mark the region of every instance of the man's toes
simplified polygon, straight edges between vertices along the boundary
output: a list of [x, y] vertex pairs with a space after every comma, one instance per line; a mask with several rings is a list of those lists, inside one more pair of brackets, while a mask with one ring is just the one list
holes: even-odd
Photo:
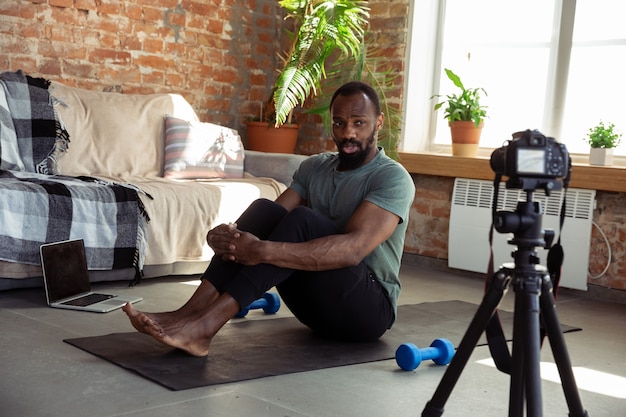
[[122, 309], [129, 317], [133, 317], [137, 315], [137, 313], [136, 311], [130, 302], [127, 302], [122, 308]]
[[142, 324], [145, 329], [152, 335], [162, 335], [164, 332], [163, 328], [154, 320], [146, 314], [140, 313], [138, 318]]

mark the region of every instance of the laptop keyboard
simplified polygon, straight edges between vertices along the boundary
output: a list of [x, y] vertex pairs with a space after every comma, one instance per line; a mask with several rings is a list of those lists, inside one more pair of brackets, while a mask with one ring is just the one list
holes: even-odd
[[87, 306], [109, 299], [114, 297], [113, 295], [105, 294], [93, 293], [88, 295], [61, 303], [65, 305], [78, 306]]

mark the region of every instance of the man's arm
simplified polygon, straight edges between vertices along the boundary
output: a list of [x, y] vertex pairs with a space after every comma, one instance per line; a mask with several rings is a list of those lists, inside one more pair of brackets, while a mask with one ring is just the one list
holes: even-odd
[[[399, 216], [366, 201], [361, 203], [347, 224], [345, 233], [328, 236], [301, 243], [294, 243], [263, 241], [248, 233], [238, 231], [232, 238], [229, 253], [230, 259], [245, 265], [255, 265], [261, 263], [267, 263], [282, 267], [303, 270], [316, 271], [334, 269], [356, 265], [378, 246], [392, 235], [399, 221]], [[285, 202], [292, 202], [287, 196]]]
[[279, 204], [289, 211], [293, 210], [297, 206], [305, 204], [305, 200], [297, 192], [290, 188], [288, 188], [274, 201]]

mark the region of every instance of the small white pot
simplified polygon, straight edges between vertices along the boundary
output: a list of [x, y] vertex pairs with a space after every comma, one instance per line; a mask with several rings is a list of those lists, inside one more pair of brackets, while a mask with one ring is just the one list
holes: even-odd
[[590, 148], [589, 163], [591, 165], [613, 165], [613, 148]]

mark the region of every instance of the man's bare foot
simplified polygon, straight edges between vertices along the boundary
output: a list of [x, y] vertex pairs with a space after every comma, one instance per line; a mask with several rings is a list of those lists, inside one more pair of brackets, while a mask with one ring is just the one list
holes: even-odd
[[217, 332], [223, 325], [239, 311], [239, 305], [229, 294], [225, 293], [203, 311], [199, 311], [184, 316], [180, 310], [169, 313], [145, 313], [135, 310], [131, 304], [126, 304], [123, 308], [135, 329], [142, 333], [148, 334], [165, 345], [183, 350], [192, 356], [204, 356], [208, 355], [210, 343]]
[[134, 328], [140, 332], [151, 336], [158, 341], [168, 346], [180, 349], [194, 356], [206, 356], [212, 337], [200, 337], [204, 329], [200, 328], [201, 324], [198, 320], [169, 321], [169, 325], [163, 325], [158, 321], [158, 317], [166, 318], [175, 313], [145, 313], [137, 310], [129, 303], [122, 308], [129, 318]]
[[132, 305], [128, 304], [122, 308], [129, 317], [134, 328], [140, 332], [151, 335], [155, 333], [162, 333], [164, 328], [172, 327], [205, 309], [217, 299], [219, 294], [213, 285], [207, 280], [203, 280], [192, 296], [184, 305], [177, 310], [168, 312], [150, 313], [141, 312], [134, 309]]

